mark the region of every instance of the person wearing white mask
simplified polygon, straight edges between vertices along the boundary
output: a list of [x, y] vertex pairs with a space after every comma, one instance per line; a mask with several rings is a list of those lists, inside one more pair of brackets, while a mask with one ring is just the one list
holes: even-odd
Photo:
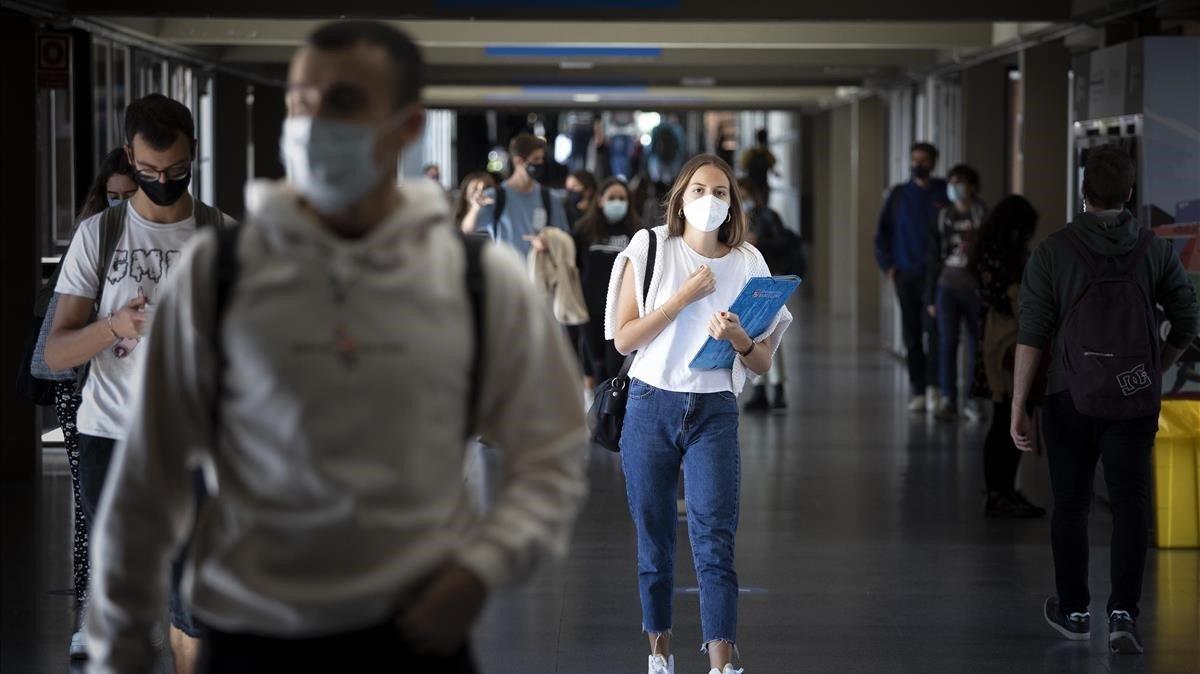
[[[746, 220], [731, 167], [715, 155], [700, 155], [684, 165], [666, 201], [666, 224], [637, 234], [612, 268], [605, 331], [621, 354], [638, 353], [632, 367], [620, 449], [631, 514], [637, 528], [639, 585], [644, 627], [651, 649], [648, 664], [650, 674], [674, 674], [674, 658], [671, 654], [672, 606], [677, 523], [676, 495], [681, 464], [684, 477], [689, 532], [700, 590], [703, 645], [715, 674], [741, 673], [732, 663], [736, 652], [738, 584], [734, 564], [735, 533], [738, 526], [740, 483], [739, 412], [737, 398], [747, 381], [767, 372], [792, 315], [783, 307], [763, 334], [748, 335], [729, 308], [749, 279], [771, 275], [761, 253], [746, 241]], [[738, 354], [731, 369], [693, 370], [688, 364], [709, 337], [730, 342]], [[647, 270], [651, 237], [655, 237], [654, 266]], [[641, 291], [646, 273], [652, 274], [645, 298]]]
[[[142, 387], [99, 514], [88, 632], [95, 673], [149, 671], [147, 632], [161, 610], [166, 589], [165, 562], [192, 522], [188, 465], [201, 464], [215, 492], [199, 516], [185, 579], [195, 613], [207, 628], [197, 667], [201, 672], [362, 671], [390, 662], [404, 670], [447, 673], [475, 672], [467, 637], [490, 591], [528, 576], [542, 560], [563, 554], [585, 490], [583, 456], [586, 428], [577, 393], [578, 371], [561, 333], [526, 278], [523, 262], [509, 250], [463, 237], [452, 225], [448, 204], [431, 180], [396, 187], [397, 157], [423, 134], [422, 58], [410, 38], [381, 22], [351, 21], [326, 24], [311, 34], [291, 62], [282, 148], [288, 183], [256, 183], [248, 189], [249, 224], [232, 236], [201, 234], [184, 252], [158, 308]], [[502, 450], [504, 483], [485, 518], [472, 509], [462, 478], [467, 431], [483, 433]]]
[[623, 360], [610, 339], [605, 339], [603, 318], [612, 269], [617, 257], [629, 245], [630, 239], [643, 227], [635, 209], [631, 207], [632, 194], [627, 184], [619, 178], [613, 177], [605, 180], [596, 191], [599, 196], [594, 200], [594, 205], [577, 223], [574, 234], [577, 258], [576, 264], [581, 273], [583, 292], [591, 320], [583, 328], [585, 350], [596, 382], [603, 382], [617, 374]]

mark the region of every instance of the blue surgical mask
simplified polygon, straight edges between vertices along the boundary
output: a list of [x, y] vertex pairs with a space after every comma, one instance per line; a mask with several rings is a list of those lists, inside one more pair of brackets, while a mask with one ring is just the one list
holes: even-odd
[[120, 198], [107, 197], [107, 200], [109, 207], [115, 207], [124, 202], [126, 199]]
[[745, 214], [749, 214], [752, 213], [756, 205], [753, 200], [743, 200], [742, 203], [742, 209]]
[[963, 196], [963, 191], [959, 186], [953, 183], [947, 184], [947, 196], [950, 202], [958, 202]]
[[386, 174], [377, 164], [374, 155], [380, 129], [366, 124], [330, 120], [314, 117], [292, 117], [285, 120], [281, 142], [281, 154], [289, 180], [300, 195], [322, 214], [343, 213], [358, 203], [379, 186]]
[[628, 201], [613, 199], [605, 202], [602, 206], [602, 210], [607, 221], [612, 224], [617, 223], [624, 219], [628, 212]]

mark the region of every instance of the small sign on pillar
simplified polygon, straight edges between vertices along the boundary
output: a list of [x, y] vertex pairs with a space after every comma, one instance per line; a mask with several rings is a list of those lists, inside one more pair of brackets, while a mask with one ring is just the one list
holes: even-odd
[[35, 40], [36, 56], [36, 84], [37, 88], [54, 89], [65, 89], [70, 87], [71, 63], [71, 36], [63, 33], [38, 33]]

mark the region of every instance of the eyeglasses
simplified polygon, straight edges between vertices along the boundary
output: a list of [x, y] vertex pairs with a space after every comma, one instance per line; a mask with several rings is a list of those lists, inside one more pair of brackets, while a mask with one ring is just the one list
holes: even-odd
[[138, 166], [136, 168], [136, 175], [140, 180], [156, 182], [160, 180], [160, 176], [165, 176], [168, 181], [177, 181], [186, 178], [190, 172], [190, 163], [183, 163], [168, 168], [164, 170], [160, 170]]

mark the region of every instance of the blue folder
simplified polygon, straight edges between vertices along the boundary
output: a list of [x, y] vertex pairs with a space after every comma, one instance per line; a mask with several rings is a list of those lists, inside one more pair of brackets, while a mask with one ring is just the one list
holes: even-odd
[[[737, 315], [746, 333], [753, 339], [767, 330], [782, 307], [801, 283], [800, 278], [794, 276], [752, 277], [730, 307], [729, 312]], [[709, 337], [688, 366], [694, 370], [732, 369], [736, 354], [731, 343], [723, 340], [719, 341]]]

